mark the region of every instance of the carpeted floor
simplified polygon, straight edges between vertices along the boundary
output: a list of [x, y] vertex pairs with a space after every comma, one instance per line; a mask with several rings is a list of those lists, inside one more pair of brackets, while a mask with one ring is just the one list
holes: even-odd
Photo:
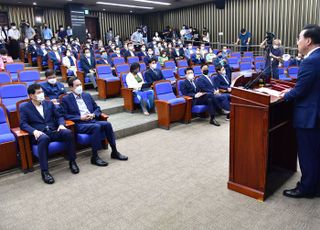
[[0, 229], [25, 229], [29, 230], [62, 229], [138, 229], [200, 229], [264, 229], [291, 229], [320, 229], [320, 199], [304, 199], [298, 200], [282, 197], [282, 189], [294, 186], [300, 175], [296, 173], [284, 186], [263, 203], [234, 192], [227, 189], [228, 171], [228, 122], [220, 121], [224, 124], [220, 127], [214, 127], [202, 120], [198, 120], [189, 125], [181, 125], [173, 127], [170, 131], [158, 129], [122, 139], [118, 141], [119, 150], [130, 157], [129, 162], [121, 162], [110, 159], [110, 151], [105, 151], [99, 154], [111, 164], [105, 168], [96, 167], [89, 164], [89, 154], [81, 154], [78, 158], [78, 162], [81, 172], [77, 175], [71, 175], [66, 161], [59, 161], [51, 163], [51, 172], [57, 182], [52, 186], [41, 183], [40, 172], [38, 168], [32, 173], [27, 174], [15, 173], [0, 177]]

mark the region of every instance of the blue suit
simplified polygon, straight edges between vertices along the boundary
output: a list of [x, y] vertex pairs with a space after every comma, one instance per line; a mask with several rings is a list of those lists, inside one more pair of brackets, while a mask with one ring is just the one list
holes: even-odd
[[[51, 142], [55, 141], [68, 143], [68, 154], [70, 162], [76, 158], [73, 136], [72, 132], [68, 129], [57, 132], [58, 125], [65, 125], [65, 121], [62, 115], [58, 111], [55, 107], [53, 103], [49, 101], [42, 101], [44, 116], [43, 118], [40, 114], [33, 103], [30, 101], [20, 106], [20, 128], [28, 132], [31, 136], [31, 142], [38, 145], [40, 167], [42, 171], [48, 171], [48, 147]], [[42, 135], [36, 140], [32, 133], [36, 130], [43, 132], [44, 134]]]
[[90, 62], [89, 64], [88, 58], [83, 55], [81, 56], [80, 60], [80, 64], [83, 70], [84, 70], [85, 76], [88, 76], [94, 87], [95, 88], [97, 88], [97, 82], [96, 84], [95, 74], [93, 73], [89, 73], [90, 69], [94, 69], [96, 66], [96, 62], [94, 58], [94, 55], [91, 54], [90, 59], [89, 58]]
[[192, 54], [191, 59], [192, 62], [197, 65], [201, 65], [201, 64], [205, 63], [205, 59], [200, 56], [200, 59], [199, 57], [198, 59], [196, 54]]
[[156, 81], [164, 80], [164, 77], [161, 71], [162, 70], [156, 69], [152, 70], [150, 67], [145, 73], [145, 81], [148, 83], [152, 83]]
[[284, 100], [293, 100], [294, 102], [293, 126], [296, 128], [298, 149], [299, 164], [301, 169], [302, 175], [299, 187], [301, 191], [314, 194], [316, 192], [320, 192], [320, 64], [319, 66], [320, 58], [320, 49], [317, 49], [301, 62], [295, 87], [284, 95]]
[[193, 99], [192, 101], [192, 105], [207, 105], [208, 109], [208, 113], [212, 116], [214, 116], [218, 108], [219, 108], [218, 103], [216, 99], [212, 93], [208, 93], [198, 98], [195, 98], [196, 93], [201, 92], [198, 90], [200, 90], [195, 83], [193, 85], [189, 80], [185, 79], [181, 85], [180, 90], [182, 94], [182, 95], [192, 97]]
[[50, 84], [46, 81], [47, 82], [40, 83], [41, 86], [44, 92], [45, 96], [50, 98], [50, 100], [55, 99], [59, 99], [59, 96], [66, 93], [64, 86], [62, 83], [58, 82], [54, 85]]
[[111, 66], [112, 67], [114, 67], [114, 65], [110, 57], [108, 57], [108, 58], [105, 62], [105, 59], [99, 59], [97, 62], [97, 64], [107, 64]]
[[59, 52], [60, 58], [60, 62], [58, 59], [56, 55], [55, 56], [55, 52], [51, 51], [47, 53], [49, 54], [48, 55], [49, 59], [53, 61], [55, 70], [58, 70], [60, 67], [62, 59], [61, 55]]
[[43, 50], [39, 48], [37, 51], [37, 55], [42, 57], [42, 65], [45, 66], [47, 65], [48, 56], [48, 52], [45, 56]]
[[[218, 89], [217, 87], [211, 79], [210, 81], [203, 75], [201, 75], [197, 80], [197, 85], [199, 88], [200, 92], [214, 93], [214, 91]], [[230, 95], [228, 94], [214, 94], [214, 96], [218, 102], [219, 107], [227, 111], [230, 111]]]
[[100, 140], [107, 138], [108, 141], [113, 150], [116, 146], [115, 139], [113, 129], [111, 123], [107, 121], [99, 121], [98, 119], [102, 113], [100, 108], [93, 99], [90, 94], [86, 93], [82, 93], [81, 97], [85, 103], [90, 113], [95, 114], [95, 119], [88, 121], [82, 121], [80, 111], [74, 94], [71, 93], [62, 98], [62, 106], [64, 113], [65, 119], [74, 121], [75, 123], [76, 132], [81, 133], [90, 134], [91, 145], [92, 147], [93, 156], [97, 156], [97, 151], [101, 149], [102, 145]]
[[231, 79], [230, 75], [226, 74], [223, 78], [223, 76], [219, 74], [213, 77], [213, 82], [216, 88], [218, 89], [222, 89], [226, 90], [231, 87]]
[[150, 56], [149, 53], [146, 57], [145, 55], [143, 62], [144, 61], [147, 66], [149, 65], [149, 60], [153, 59], [152, 58], [156, 60], [158, 60], [157, 56], [153, 55]]

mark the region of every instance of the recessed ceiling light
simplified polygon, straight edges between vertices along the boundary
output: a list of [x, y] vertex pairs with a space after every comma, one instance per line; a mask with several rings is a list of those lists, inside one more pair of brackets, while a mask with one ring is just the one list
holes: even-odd
[[68, 2], [72, 2], [72, 0], [67, 0]]
[[104, 12], [106, 9], [103, 9]]
[[122, 4], [107, 2], [96, 2], [96, 4], [105, 5], [113, 6], [122, 7], [132, 8], [145, 9], [149, 9], [151, 10], [155, 8], [153, 7], [140, 6], [136, 5]]
[[33, 2], [33, 5], [37, 5], [37, 3], [35, 2]]
[[134, 12], [132, 11], [131, 9], [130, 13]]
[[171, 3], [165, 2], [154, 1], [148, 0], [132, 0], [136, 2], [141, 2], [153, 4], [164, 5], [168, 5], [166, 6], [171, 5]]

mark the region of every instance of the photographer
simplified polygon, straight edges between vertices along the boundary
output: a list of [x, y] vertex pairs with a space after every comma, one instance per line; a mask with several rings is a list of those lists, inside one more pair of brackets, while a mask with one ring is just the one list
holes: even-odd
[[260, 47], [265, 49], [266, 53], [266, 60], [264, 72], [264, 75], [268, 77], [269, 78], [270, 76], [275, 79], [279, 79], [279, 73], [278, 66], [284, 52], [283, 48], [281, 46], [281, 41], [282, 40], [278, 39], [273, 40], [274, 36], [274, 35], [270, 33], [267, 33], [267, 37], [266, 38], [260, 45]]

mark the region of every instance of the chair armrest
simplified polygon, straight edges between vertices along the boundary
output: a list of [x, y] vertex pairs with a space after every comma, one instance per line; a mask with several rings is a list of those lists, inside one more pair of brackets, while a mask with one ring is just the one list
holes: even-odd
[[103, 121], [107, 121], [107, 120], [109, 117], [107, 114], [103, 113], [102, 112], [99, 118], [99, 119]]
[[22, 130], [18, 127], [16, 128], [11, 128], [11, 130], [13, 133], [17, 138], [22, 137], [29, 136], [29, 133], [23, 130]]
[[192, 116], [192, 102], [193, 98], [188, 96], [183, 96], [184, 99], [185, 97], [186, 103], [186, 107], [184, 119], [185, 123], [190, 123]]
[[75, 124], [73, 121], [69, 120], [65, 120], [65, 124], [67, 128], [74, 126]]

